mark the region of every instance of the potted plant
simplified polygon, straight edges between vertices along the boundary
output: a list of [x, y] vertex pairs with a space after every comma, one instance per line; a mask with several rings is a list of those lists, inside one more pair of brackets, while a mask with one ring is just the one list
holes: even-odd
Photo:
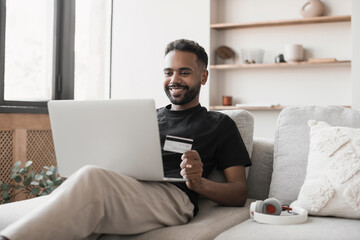
[[64, 180], [64, 179], [58, 176], [57, 168], [54, 166], [44, 166], [40, 173], [36, 173], [33, 171], [31, 171], [33, 161], [27, 161], [25, 166], [21, 167], [21, 162], [19, 161], [14, 164], [10, 178], [13, 182], [9, 184], [4, 183], [0, 181], [0, 204], [11, 202], [15, 196], [21, 193], [33, 195], [34, 197], [48, 195], [60, 185]]

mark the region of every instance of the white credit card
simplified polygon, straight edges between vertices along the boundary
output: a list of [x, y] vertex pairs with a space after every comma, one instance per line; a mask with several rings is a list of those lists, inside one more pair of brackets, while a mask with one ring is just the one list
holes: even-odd
[[191, 150], [193, 142], [193, 140], [191, 139], [167, 135], [165, 141], [163, 150], [173, 152], [180, 153], [184, 153]]

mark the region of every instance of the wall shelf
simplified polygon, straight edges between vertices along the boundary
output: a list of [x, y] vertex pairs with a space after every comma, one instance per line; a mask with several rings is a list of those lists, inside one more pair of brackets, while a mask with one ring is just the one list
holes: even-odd
[[277, 26], [292, 25], [313, 24], [320, 23], [343, 22], [351, 22], [351, 18], [350, 14], [345, 16], [326, 16], [309, 18], [299, 19], [282, 20], [270, 21], [253, 22], [247, 23], [221, 23], [211, 24], [210, 27], [211, 29], [220, 30], [238, 29], [245, 28], [264, 27]]
[[232, 106], [210, 106], [210, 110], [235, 110], [239, 109], [252, 111], [263, 110], [281, 110], [286, 106], [277, 105], [273, 105], [275, 106], [248, 106], [244, 107]]
[[218, 70], [233, 69], [241, 69], [262, 68], [278, 68], [297, 67], [301, 67], [324, 66], [350, 66], [352, 61], [348, 60], [343, 60], [345, 61], [325, 62], [308, 62], [308, 61], [292, 63], [280, 63], [260, 64], [232, 64], [214, 65], [210, 65], [210, 69]]
[[[225, 110], [238, 110], [243, 109], [241, 110], [256, 111], [260, 111], [277, 110], [279, 111], [285, 108], [287, 106], [279, 105], [274, 105], [272, 106], [247, 106], [243, 107], [233, 106], [210, 106], [210, 108], [209, 109], [214, 111]], [[346, 108], [350, 108], [352, 107], [348, 105], [344, 105], [342, 107]]]

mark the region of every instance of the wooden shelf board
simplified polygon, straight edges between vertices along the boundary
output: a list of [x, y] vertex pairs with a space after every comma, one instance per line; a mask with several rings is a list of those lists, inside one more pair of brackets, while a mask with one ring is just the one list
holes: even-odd
[[[251, 111], [255, 111], [272, 110], [281, 110], [285, 108], [287, 106], [279, 105], [275, 105], [270, 107], [262, 106], [257, 106], [251, 107], [253, 106], [246, 107], [228, 106], [210, 106], [209, 110], [237, 110], [239, 109]], [[347, 108], [351, 108], [351, 106], [349, 105], [341, 105], [342, 107]]]
[[292, 25], [311, 24], [321, 23], [342, 22], [346, 22], [351, 21], [351, 17], [350, 15], [346, 15], [344, 16], [326, 16], [309, 18], [299, 19], [282, 20], [268, 21], [257, 22], [243, 23], [224, 23], [210, 24], [210, 28], [212, 29], [221, 30], [236, 29], [245, 28], [264, 27], [277, 26]]
[[294, 67], [309, 66], [330, 65], [334, 65], [339, 66], [344, 65], [344, 66], [348, 65], [352, 65], [350, 60], [345, 60], [345, 61], [325, 62], [310, 62], [306, 61], [302, 62], [286, 63], [280, 63], [260, 64], [234, 64], [214, 65], [210, 65], [210, 69], [222, 70], [223, 69], [242, 69], [261, 68], [268, 68], [289, 67]]
[[286, 106], [275, 105], [277, 106], [265, 107], [258, 106], [250, 107], [252, 106], [246, 107], [228, 106], [210, 106], [210, 110], [234, 110], [238, 109], [249, 110], [255, 110], [253, 111], [260, 110], [281, 110]]

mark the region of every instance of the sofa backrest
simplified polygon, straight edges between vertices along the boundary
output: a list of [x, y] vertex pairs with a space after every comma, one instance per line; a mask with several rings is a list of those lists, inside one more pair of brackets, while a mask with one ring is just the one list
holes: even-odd
[[340, 126], [360, 128], [360, 111], [352, 109], [336, 106], [299, 106], [295, 107], [288, 107], [282, 110], [278, 119], [274, 145], [274, 157], [272, 178], [270, 188], [269, 197], [274, 197], [280, 200], [284, 204], [289, 204], [297, 199], [301, 187], [305, 179], [310, 140], [310, 129], [308, 126], [308, 120], [316, 120], [326, 122], [333, 126]]
[[[233, 119], [237, 126], [245, 145], [250, 157], [252, 152], [253, 146], [254, 119], [253, 116], [249, 111], [238, 109], [240, 110], [229, 110], [219, 111], [221, 112], [228, 115], [229, 116]], [[225, 181], [223, 173], [217, 170], [215, 170], [210, 174], [209, 179], [218, 182], [223, 182]]]
[[247, 182], [248, 198], [260, 200], [264, 200], [268, 197], [270, 186], [272, 174], [273, 166], [273, 159], [274, 143], [273, 139], [259, 138], [255, 138], [253, 143], [252, 160], [252, 165], [249, 169], [247, 178]]
[[253, 146], [253, 140], [254, 124], [254, 120], [253, 115], [249, 112], [245, 110], [225, 110], [220, 112], [228, 115], [229, 117], [233, 119], [236, 124], [244, 142], [246, 148], [248, 152], [250, 157], [251, 157]]

